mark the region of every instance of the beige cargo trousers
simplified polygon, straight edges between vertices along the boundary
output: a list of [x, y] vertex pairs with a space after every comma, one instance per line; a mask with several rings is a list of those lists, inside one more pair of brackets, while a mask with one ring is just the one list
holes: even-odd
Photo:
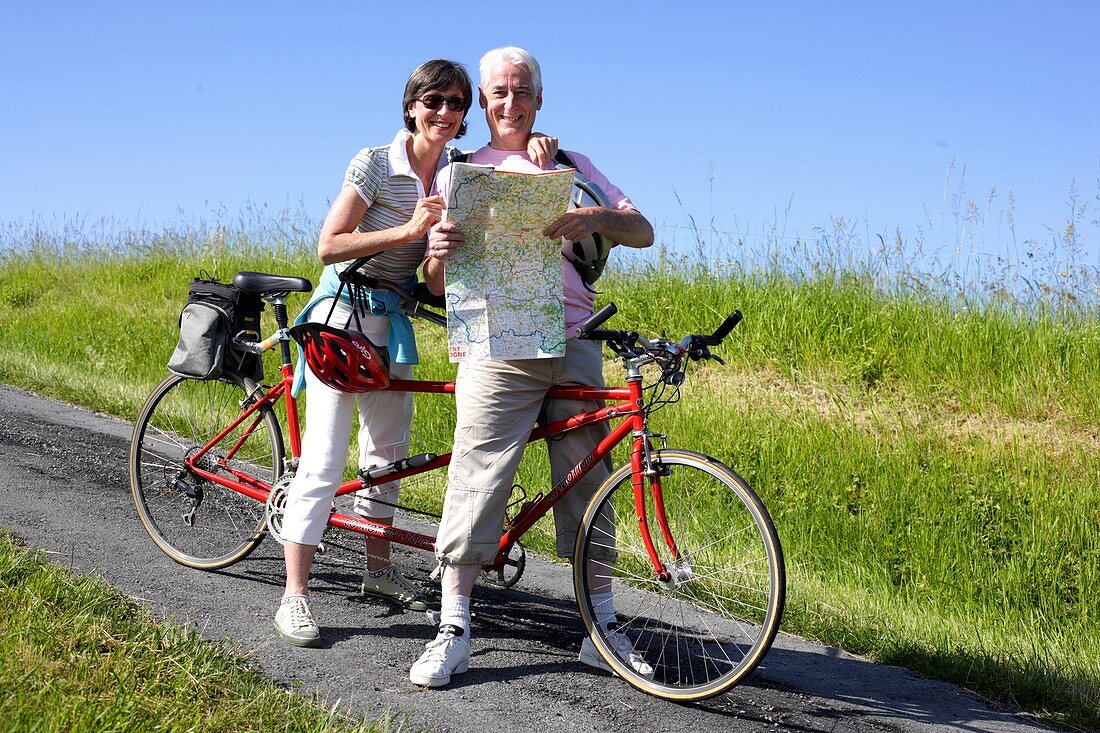
[[[514, 478], [530, 433], [537, 420], [547, 423], [600, 407], [595, 401], [544, 400], [548, 389], [554, 386], [604, 386], [600, 342], [568, 339], [565, 356], [542, 359], [464, 362], [459, 367], [456, 390], [457, 420], [446, 495], [436, 543], [436, 554], [443, 565], [489, 565], [497, 554]], [[554, 506], [557, 553], [571, 558], [579, 525], [589, 499], [609, 474], [609, 460], [594, 464], [585, 477]], [[553, 487], [610, 432], [607, 423], [576, 429], [548, 442]], [[593, 553], [598, 559], [614, 559], [613, 523], [605, 519], [601, 523], [607, 539], [604, 551]]]

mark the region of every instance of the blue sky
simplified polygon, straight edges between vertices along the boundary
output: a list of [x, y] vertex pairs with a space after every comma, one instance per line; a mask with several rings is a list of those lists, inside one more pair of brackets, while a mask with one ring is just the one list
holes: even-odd
[[[144, 227], [221, 210], [233, 215], [246, 202], [275, 209], [289, 205], [321, 217], [337, 192], [346, 163], [360, 147], [387, 143], [400, 125], [400, 98], [407, 75], [421, 60], [443, 56], [464, 62], [474, 74], [482, 52], [510, 43], [529, 48], [542, 63], [545, 92], [537, 127], [590, 156], [655, 223], [661, 240], [683, 238], [689, 215], [700, 225], [749, 234], [776, 223], [787, 236], [809, 236], [841, 217], [865, 239], [896, 230], [944, 247], [954, 238], [951, 196], [961, 193], [987, 215], [977, 244], [991, 252], [1011, 245], [1010, 208], [1017, 242], [1049, 240], [1066, 226], [1071, 181], [1088, 207], [1078, 230], [1093, 250], [1100, 239], [1100, 65], [1094, 46], [1100, 34], [1100, 5], [1091, 2], [757, 3], [657, 2], [581, 3], [566, 17], [537, 4], [470, 1], [451, 5], [350, 2], [0, 2], [0, 222], [100, 217]], [[488, 140], [483, 117], [475, 107], [464, 146], [477, 147]]]

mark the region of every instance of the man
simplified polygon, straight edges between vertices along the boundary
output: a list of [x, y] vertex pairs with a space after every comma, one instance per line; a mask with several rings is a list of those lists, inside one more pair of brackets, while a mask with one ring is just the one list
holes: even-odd
[[[567, 345], [565, 356], [549, 359], [465, 362], [459, 368], [456, 392], [457, 420], [448, 487], [436, 547], [443, 570], [441, 619], [438, 634], [410, 670], [410, 681], [433, 688], [448, 684], [452, 675], [467, 671], [470, 646], [470, 595], [481, 568], [495, 558], [515, 473], [528, 436], [540, 413], [548, 388], [568, 384], [603, 385], [600, 343], [572, 338], [577, 325], [593, 313], [594, 296], [569, 262], [562, 258]], [[526, 150], [542, 99], [541, 74], [537, 61], [524, 49], [508, 47], [488, 52], [480, 63], [479, 104], [485, 110], [491, 142], [468, 157], [470, 163], [489, 164], [510, 172], [539, 172]], [[625, 195], [599, 172], [584, 155], [568, 152], [579, 172], [605, 191], [612, 207], [575, 208], [550, 224], [543, 232], [547, 237], [579, 242], [595, 232], [626, 246], [647, 247], [653, 243], [653, 229]], [[602, 462], [554, 507], [558, 554], [570, 557], [584, 506], [608, 473]], [[607, 434], [606, 424], [572, 432], [549, 445], [553, 483], [559, 480]], [[449, 221], [436, 225], [430, 234], [425, 276], [435, 293], [442, 292], [444, 260], [465, 242], [461, 233]], [[595, 405], [555, 399], [546, 405], [548, 422]], [[615, 623], [610, 587], [600, 599], [593, 595], [602, 625]], [[582, 662], [610, 671], [587, 637], [580, 652]], [[436, 181], [445, 187], [446, 170]]]

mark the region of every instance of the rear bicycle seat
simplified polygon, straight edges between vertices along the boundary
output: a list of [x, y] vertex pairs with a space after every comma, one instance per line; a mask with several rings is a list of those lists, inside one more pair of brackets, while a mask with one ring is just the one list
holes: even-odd
[[250, 271], [241, 271], [236, 274], [232, 281], [233, 285], [242, 291], [256, 295], [264, 295], [269, 293], [310, 292], [313, 288], [311, 281], [305, 278], [288, 276], [274, 275]]

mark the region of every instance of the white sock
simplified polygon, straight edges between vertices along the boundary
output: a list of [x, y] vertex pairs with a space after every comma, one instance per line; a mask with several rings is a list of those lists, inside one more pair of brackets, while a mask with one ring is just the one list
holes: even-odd
[[469, 633], [471, 620], [470, 607], [470, 596], [448, 596], [443, 599], [440, 617], [440, 626], [451, 624], [461, 628]]
[[284, 604], [296, 598], [300, 598], [304, 599], [308, 604], [310, 596], [302, 594], [292, 594], [290, 595], [285, 595], [281, 600], [281, 604]]
[[371, 570], [367, 567], [367, 572], [370, 578], [380, 578], [389, 571], [392, 566], [393, 568], [392, 563], [377, 571]]
[[614, 598], [613, 593], [608, 592], [604, 593], [591, 594], [590, 597], [597, 624], [605, 631], [610, 631], [610, 625], [616, 622], [616, 612], [614, 606]]

